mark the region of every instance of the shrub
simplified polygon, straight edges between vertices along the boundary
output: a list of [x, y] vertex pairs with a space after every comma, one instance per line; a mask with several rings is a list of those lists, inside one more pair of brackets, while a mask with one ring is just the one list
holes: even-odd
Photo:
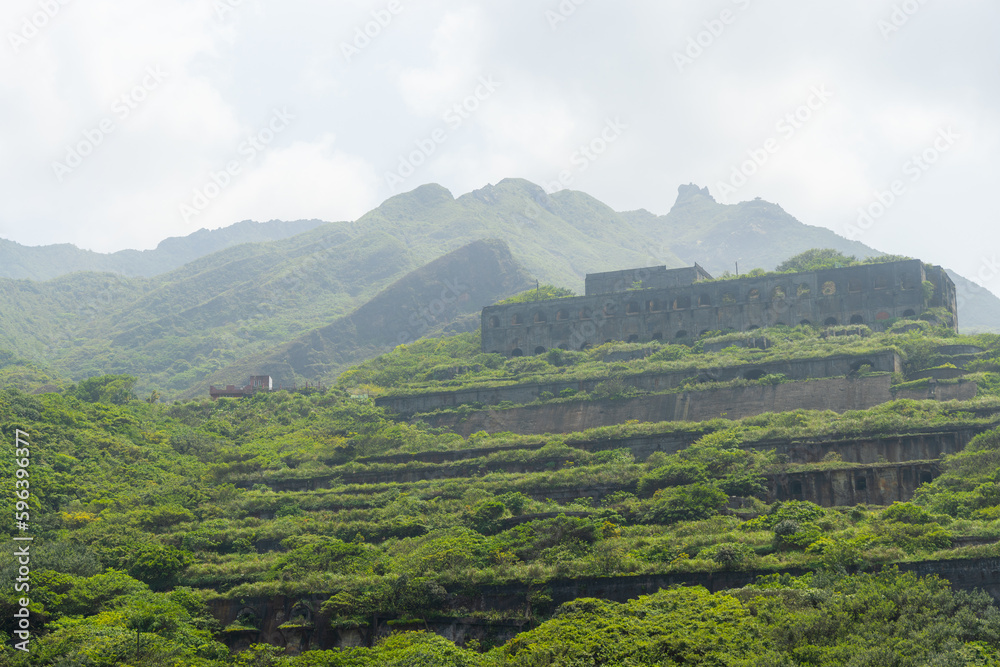
[[910, 524], [925, 524], [933, 521], [931, 514], [923, 508], [908, 502], [895, 502], [888, 508], [881, 513], [881, 517], [886, 520]]
[[495, 533], [499, 527], [499, 522], [508, 509], [500, 499], [490, 499], [478, 502], [465, 514], [464, 519], [466, 525], [480, 533], [486, 535]]
[[651, 523], [670, 524], [680, 521], [705, 519], [715, 515], [728, 501], [727, 495], [713, 484], [697, 483], [658, 490], [654, 496], [654, 501], [646, 514], [646, 520]]
[[637, 489], [640, 496], [651, 496], [657, 489], [705, 482], [709, 479], [705, 466], [700, 463], [675, 460], [666, 465], [656, 468], [640, 478]]
[[737, 542], [724, 542], [712, 546], [702, 550], [698, 555], [699, 558], [713, 561], [725, 567], [732, 568], [738, 568], [746, 564], [756, 555], [750, 546], [746, 544]]

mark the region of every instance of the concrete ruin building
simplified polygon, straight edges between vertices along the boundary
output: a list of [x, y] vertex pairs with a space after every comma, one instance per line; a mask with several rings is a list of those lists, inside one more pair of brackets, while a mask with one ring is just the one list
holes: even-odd
[[661, 266], [587, 274], [583, 296], [484, 307], [481, 321], [482, 351], [513, 356], [541, 354], [550, 349], [579, 350], [613, 341], [642, 342], [656, 340], [687, 343], [711, 331], [745, 331], [774, 326], [829, 326], [863, 324], [877, 330], [900, 318], [915, 318], [932, 308], [942, 308], [951, 313], [951, 323], [957, 331], [957, 299], [955, 285], [943, 269], [912, 259], [814, 271], [716, 280], [700, 266], [672, 269]]
[[239, 387], [232, 385], [228, 385], [224, 388], [220, 387], [210, 386], [210, 396], [213, 401], [219, 398], [241, 398], [251, 396], [260, 391], [270, 392], [274, 390], [274, 385], [271, 376], [251, 376], [246, 386]]

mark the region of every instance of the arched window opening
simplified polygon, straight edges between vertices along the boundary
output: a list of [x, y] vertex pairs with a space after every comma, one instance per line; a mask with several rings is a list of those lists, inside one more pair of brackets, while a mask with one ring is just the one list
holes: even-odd
[[864, 319], [862, 315], [856, 314], [850, 318], [850, 324], [864, 324]]
[[534, 354], [537, 355], [543, 354], [546, 352], [546, 348], [542, 346], [537, 346], [534, 350]]
[[748, 300], [753, 301], [760, 299], [760, 292], [758, 288], [753, 288], [748, 291]]
[[489, 321], [490, 327], [493, 328], [499, 328], [500, 326], [500, 320], [498, 316], [492, 316]]
[[837, 290], [835, 282], [831, 281], [825, 281], [822, 286], [821, 291], [824, 296], [831, 296], [836, 294]]
[[691, 300], [690, 296], [682, 296], [675, 299], [673, 306], [675, 310], [687, 309], [691, 307]]
[[698, 298], [698, 303], [700, 307], [712, 306], [711, 298], [709, 294], [700, 294]]
[[542, 323], [547, 323], [547, 315], [543, 312], [540, 311], [535, 313], [533, 320], [535, 324]]
[[523, 319], [521, 314], [514, 314], [511, 319], [511, 325], [519, 325], [523, 324]]
[[848, 289], [850, 293], [858, 293], [862, 291], [863, 284], [860, 279], [851, 279], [848, 283]]
[[562, 309], [557, 311], [556, 316], [556, 320], [559, 321], [568, 320], [569, 316], [568, 311]]
[[824, 321], [824, 325], [827, 326], [836, 326], [838, 323], [837, 318], [833, 317], [829, 317]]
[[631, 315], [638, 315], [640, 312], [640, 307], [638, 303], [633, 301], [628, 303], [626, 307], [626, 314]]
[[860, 371], [863, 366], [867, 366], [873, 369], [875, 368], [875, 363], [868, 359], [863, 360], [859, 360], [852, 363], [850, 367], [852, 372], [856, 372]]
[[520, 357], [524, 356], [524, 355], [523, 351], [519, 348], [514, 348], [511, 353], [512, 358], [513, 357]]
[[686, 338], [689, 334], [684, 330], [680, 330], [675, 334], [675, 338], [678, 339]]
[[592, 318], [592, 312], [590, 308], [584, 307], [580, 312], [580, 320], [588, 320]]

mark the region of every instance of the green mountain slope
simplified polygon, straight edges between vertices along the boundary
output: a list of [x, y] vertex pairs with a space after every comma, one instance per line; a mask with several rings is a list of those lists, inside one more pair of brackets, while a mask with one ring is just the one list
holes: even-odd
[[[604, 204], [582, 192], [562, 191], [548, 196], [540, 187], [522, 179], [505, 179], [495, 186], [490, 185], [457, 198], [441, 186], [430, 184], [392, 198], [357, 221], [356, 226], [363, 230], [380, 230], [404, 241], [410, 246], [425, 253], [440, 249], [450, 250], [481, 238], [500, 238], [508, 244], [514, 256], [538, 279], [582, 290], [585, 273], [646, 264], [650, 259], [648, 238], [639, 228]], [[678, 267], [683, 265], [682, 260], [667, 249], [659, 262]]]
[[281, 385], [294, 384], [303, 380], [332, 380], [349, 366], [421, 337], [448, 332], [479, 330], [480, 309], [509, 295], [527, 289], [531, 282], [527, 274], [514, 260], [505, 244], [499, 241], [477, 241], [450, 253], [408, 274], [353, 312], [275, 349], [246, 358], [212, 375], [194, 390], [204, 392], [206, 383], [225, 384], [242, 383], [248, 375], [269, 374]]
[[[493, 378], [520, 384], [542, 376], [570, 376], [578, 366], [603, 379], [585, 400], [611, 405], [628, 394], [620, 378], [636, 364], [687, 361], [701, 368], [719, 367], [763, 351], [753, 348], [707, 350], [660, 342], [516, 359], [479, 354], [475, 332], [417, 341], [353, 368], [336, 387], [164, 405], [133, 399], [128, 378], [104, 377], [36, 395], [0, 385], [0, 416], [9, 455], [0, 460], [0, 512], [15, 515], [19, 489], [27, 489], [28, 525], [1, 524], [0, 633], [13, 639], [23, 598], [14, 591], [20, 565], [13, 537], [30, 536], [31, 653], [0, 642], [0, 664], [63, 664], [311, 667], [595, 665], [991, 665], [1000, 662], [1000, 613], [996, 608], [1000, 450], [1000, 335], [962, 336], [926, 325], [905, 332], [833, 335], [810, 327], [760, 332], [776, 343], [766, 353], [789, 359], [799, 352], [836, 356], [846, 348], [897, 348], [906, 360], [899, 388], [948, 357], [963, 364], [981, 392], [969, 401], [901, 400], [847, 413], [793, 409], [734, 420], [617, 423], [589, 431], [528, 436], [480, 432], [465, 437], [387, 412], [360, 393], [449, 389], [441, 383]], [[417, 285], [400, 281], [372, 302], [389, 307], [434, 295], [425, 279], [503, 255], [503, 246], [480, 242], [424, 267]], [[936, 471], [909, 502], [878, 503], [861, 493], [880, 491], [895, 469], [933, 463]], [[775, 483], [842, 478], [858, 493], [851, 504], [831, 506], [804, 483], [793, 500], [775, 498]], [[609, 354], [643, 347], [653, 354], [627, 363]], [[788, 378], [771, 376], [741, 383], [747, 388], [785, 384]], [[26, 364], [0, 356], [0, 372]], [[549, 394], [538, 401], [557, 406], [569, 399]], [[364, 318], [377, 335], [378, 312]]]
[[133, 276], [153, 276], [176, 268], [207, 254], [238, 244], [276, 240], [299, 234], [322, 224], [320, 220], [276, 221], [261, 223], [248, 220], [215, 230], [202, 229], [184, 237], [172, 237], [164, 240], [153, 250], [124, 250], [113, 253], [99, 253], [78, 248], [70, 244], [60, 244], [44, 246], [26, 246], [0, 238], [0, 277], [20, 279], [45, 280], [80, 271], [110, 272]]
[[[209, 382], [239, 384], [266, 366], [288, 382], [315, 380], [332, 381], [339, 370], [390, 343], [362, 333], [367, 326], [343, 318], [353, 313], [379, 312], [379, 305], [359, 310], [396, 281], [448, 253], [483, 239], [501, 239], [528, 277], [582, 292], [585, 273], [636, 266], [700, 264], [717, 275], [727, 270], [774, 267], [781, 260], [812, 247], [829, 247], [860, 257], [879, 254], [875, 249], [841, 238], [826, 229], [804, 225], [777, 206], [760, 200], [722, 206], [696, 185], [680, 186], [677, 202], [668, 214], [658, 217], [646, 211], [617, 212], [584, 193], [564, 190], [551, 195], [521, 179], [507, 179], [456, 198], [439, 185], [426, 185], [390, 199], [354, 223], [241, 223], [230, 228], [164, 241], [156, 251], [133, 254], [136, 277], [105, 273], [79, 272], [43, 282], [0, 278], [0, 347], [75, 380], [102, 373], [131, 373], [139, 377], [143, 391], [156, 389], [171, 398], [204, 390]], [[965, 330], [1000, 330], [1000, 298], [954, 275], [960, 291], [960, 326]], [[38, 267], [73, 266], [61, 248], [38, 248]], [[256, 238], [286, 234], [301, 228], [307, 230], [282, 239], [247, 243]], [[187, 263], [157, 274], [164, 265], [183, 261]], [[379, 332], [399, 327], [409, 314]]]

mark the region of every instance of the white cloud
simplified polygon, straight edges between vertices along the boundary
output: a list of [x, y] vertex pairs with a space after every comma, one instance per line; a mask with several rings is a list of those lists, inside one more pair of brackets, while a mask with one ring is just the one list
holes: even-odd
[[[6, 102], [0, 109], [0, 236], [24, 243], [70, 242], [99, 250], [153, 246], [163, 238], [250, 218], [355, 218], [388, 196], [383, 175], [435, 128], [447, 129], [447, 141], [403, 185], [404, 189], [435, 180], [458, 194], [508, 176], [552, 181], [609, 117], [621, 116], [630, 126], [625, 136], [571, 184], [622, 210], [642, 207], [662, 214], [672, 205], [678, 184], [693, 181], [712, 188], [775, 130], [775, 120], [802, 104], [811, 86], [826, 84], [835, 96], [740, 189], [736, 200], [764, 196], [807, 222], [842, 231], [844, 222], [894, 178], [909, 155], [933, 140], [935, 128], [951, 123], [961, 130], [964, 139], [861, 240], [889, 251], [912, 254], [974, 273], [984, 253], [1000, 244], [991, 213], [995, 157], [1000, 151], [1000, 89], [992, 85], [1000, 49], [991, 32], [1000, 18], [1000, 7], [986, 0], [929, 4], [886, 40], [876, 23], [893, 12], [894, 0], [847, 0], [837, 4], [784, 5], [726, 0], [710, 5], [642, 0], [624, 4], [585, 2], [553, 30], [544, 13], [560, 3], [513, 0], [507, 3], [399, 0], [403, 10], [349, 63], [339, 47], [390, 0], [353, 0], [349, 2], [245, 0], [220, 19], [210, 0], [72, 0], [15, 54], [8, 35], [39, 8], [38, 0], [9, 0], [0, 11], [0, 94]], [[202, 214], [185, 223], [177, 206], [236, 153], [239, 143], [265, 123], [273, 107], [293, 108], [297, 121]], [[110, 113], [115, 100], [133, 88], [151, 65], [170, 74], [61, 185], [53, 175], [52, 162]], [[728, 7], [737, 18], [681, 73], [672, 56]], [[456, 128], [441, 119], [446, 109], [474, 94], [480, 76], [492, 77], [503, 84]]]

